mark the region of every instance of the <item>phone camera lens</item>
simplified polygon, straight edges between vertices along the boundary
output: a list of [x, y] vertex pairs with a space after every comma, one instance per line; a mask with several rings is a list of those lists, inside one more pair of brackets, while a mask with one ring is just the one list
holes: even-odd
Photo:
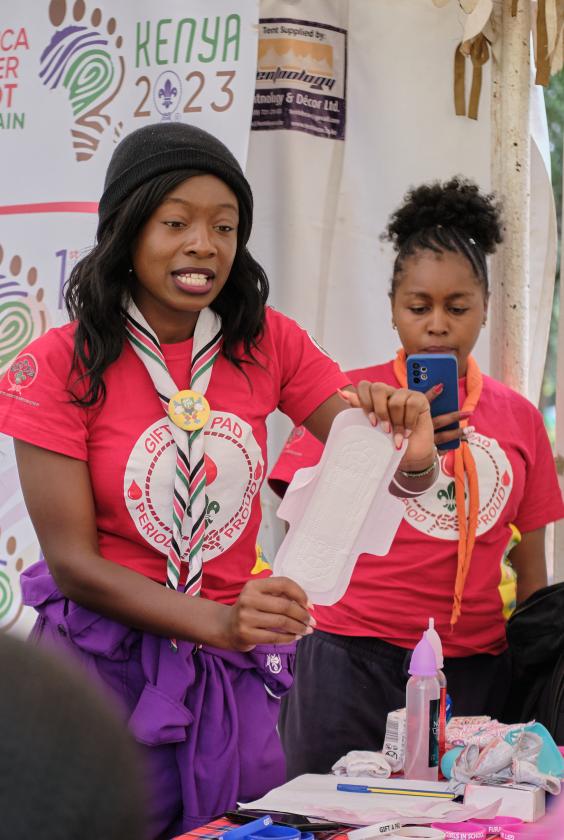
[[414, 380], [413, 380], [415, 384], [419, 384], [421, 380], [418, 376], [414, 376]]
[[413, 362], [413, 368], [415, 369], [419, 369], [420, 365], [418, 362]]
[[426, 374], [424, 373], [421, 374], [421, 379], [422, 381], [426, 381], [428, 378]]
[[423, 366], [421, 368], [421, 372], [426, 373], [427, 371], [427, 367]]

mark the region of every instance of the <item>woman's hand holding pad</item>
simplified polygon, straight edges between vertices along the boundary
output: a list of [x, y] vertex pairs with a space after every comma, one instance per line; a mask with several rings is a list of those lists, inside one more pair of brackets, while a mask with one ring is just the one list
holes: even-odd
[[393, 434], [394, 442], [397, 449], [401, 448], [404, 439], [408, 438], [408, 447], [400, 465], [400, 470], [413, 471], [424, 470], [432, 464], [435, 458], [434, 429], [430, 411], [430, 401], [435, 395], [431, 394], [425, 395], [421, 393], [402, 388], [395, 388], [384, 383], [361, 381], [357, 387], [357, 392], [341, 391], [341, 396], [353, 407], [360, 407], [365, 411], [374, 427], [380, 422], [385, 432]]

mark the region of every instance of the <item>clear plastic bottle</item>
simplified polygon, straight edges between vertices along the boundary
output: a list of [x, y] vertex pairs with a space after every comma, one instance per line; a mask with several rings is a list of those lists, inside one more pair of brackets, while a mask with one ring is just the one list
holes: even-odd
[[407, 727], [406, 750], [404, 769], [405, 778], [432, 781], [438, 780], [438, 738], [440, 687], [436, 674], [437, 670], [434, 650], [424, 635], [413, 651], [409, 669], [411, 675], [406, 688], [406, 711]]
[[429, 618], [429, 625], [424, 635], [431, 645], [435, 653], [437, 672], [437, 677], [440, 688], [439, 715], [439, 766], [445, 752], [446, 740], [446, 718], [447, 696], [447, 682], [446, 677], [443, 671], [444, 663], [442, 644], [440, 637], [434, 626], [434, 617]]

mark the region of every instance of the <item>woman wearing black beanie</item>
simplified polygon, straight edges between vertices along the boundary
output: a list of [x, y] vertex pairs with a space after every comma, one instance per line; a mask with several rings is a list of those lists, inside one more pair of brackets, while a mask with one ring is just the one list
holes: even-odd
[[[295, 641], [311, 633], [315, 624], [304, 590], [288, 579], [271, 577], [269, 566], [256, 557], [256, 538], [260, 521], [259, 489], [266, 471], [266, 417], [277, 407], [324, 440], [334, 416], [347, 405], [335, 392], [349, 380], [296, 323], [266, 307], [268, 281], [246, 247], [252, 224], [253, 194], [236, 160], [222, 143], [202, 130], [181, 123], [141, 127], [122, 141], [110, 162], [100, 206], [97, 244], [73, 269], [65, 296], [72, 323], [52, 330], [22, 352], [0, 385], [0, 429], [16, 439], [16, 456], [25, 499], [45, 557], [21, 576], [25, 600], [39, 611], [36, 637], [75, 658], [111, 691], [137, 740], [143, 745], [149, 786], [150, 837], [168, 836], [201, 824], [244, 799], [253, 799], [284, 780], [284, 762], [276, 730], [279, 699], [290, 687]], [[401, 468], [417, 474], [401, 482], [415, 493], [433, 481], [435, 453], [427, 400], [401, 391], [391, 412], [383, 389], [365, 383], [359, 389], [361, 405], [374, 419], [391, 420], [399, 437], [410, 436]]]

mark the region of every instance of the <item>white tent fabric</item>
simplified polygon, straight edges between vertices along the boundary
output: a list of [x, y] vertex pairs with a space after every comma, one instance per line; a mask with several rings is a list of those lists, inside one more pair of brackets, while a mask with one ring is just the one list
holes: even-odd
[[[388, 217], [410, 185], [459, 173], [472, 177], [485, 189], [491, 189], [491, 167], [490, 62], [485, 67], [478, 122], [454, 116], [452, 56], [463, 35], [466, 18], [454, 3], [439, 9], [429, 0], [330, 0], [262, 0], [259, 42], [280, 19], [301, 32], [295, 39], [303, 41], [306, 24], [340, 27], [347, 33], [346, 127], [344, 141], [288, 129], [251, 131], [247, 173], [255, 193], [256, 219], [251, 247], [271, 279], [273, 304], [302, 323], [343, 367], [358, 367], [390, 358], [398, 341], [391, 328], [387, 295], [392, 263], [391, 249], [378, 239]], [[532, 143], [530, 398], [538, 399], [544, 364], [552, 299], [555, 253], [555, 224], [551, 190], [547, 132], [541, 88], [535, 88], [531, 123]], [[267, 557], [274, 552], [282, 530], [273, 513], [278, 503], [267, 490], [263, 495], [265, 521], [262, 536]], [[277, 454], [290, 425], [278, 416], [271, 424], [271, 462]], [[489, 340], [485, 330], [475, 352], [484, 371], [489, 369]], [[272, 89], [284, 89], [281, 80]]]

